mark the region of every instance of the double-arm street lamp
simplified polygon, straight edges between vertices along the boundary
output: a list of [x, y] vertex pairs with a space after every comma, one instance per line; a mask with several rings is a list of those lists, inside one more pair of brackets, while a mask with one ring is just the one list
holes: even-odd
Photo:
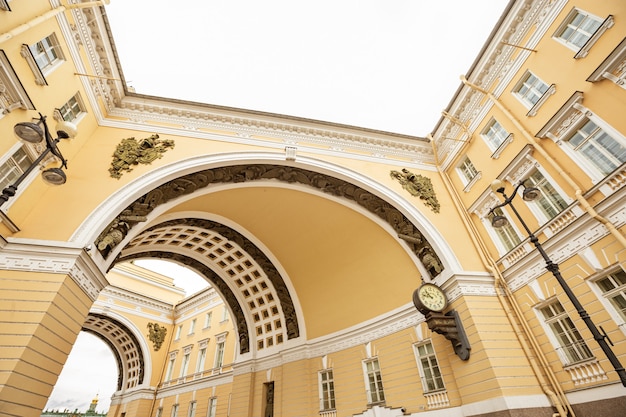
[[14, 133], [23, 141], [29, 143], [39, 143], [45, 140], [46, 148], [30, 165], [15, 182], [3, 189], [0, 198], [0, 207], [16, 194], [18, 187], [31, 172], [51, 153], [61, 161], [61, 167], [50, 168], [43, 170], [42, 176], [45, 181], [51, 184], [60, 185], [66, 183], [66, 176], [62, 168], [67, 168], [67, 161], [63, 156], [57, 145], [61, 139], [68, 139], [73, 137], [77, 134], [77, 129], [73, 124], [63, 121], [58, 123], [56, 127], [57, 138], [53, 138], [51, 134], [46, 121], [46, 117], [39, 113], [39, 118], [36, 123], [30, 122], [25, 122], [19, 123], [14, 126]]
[[493, 214], [492, 221], [492, 226], [497, 228], [504, 226], [508, 223], [508, 219], [500, 215], [495, 215], [495, 210], [504, 206], [509, 206], [525, 230], [532, 242], [546, 262], [546, 269], [552, 273], [578, 312], [581, 318], [591, 332], [594, 338], [600, 346], [618, 374], [623, 386], [626, 386], [626, 371], [612, 350], [608, 343], [613, 344], [604, 330], [600, 327], [602, 334], [597, 328], [584, 308], [560, 273], [558, 264], [555, 264], [549, 257], [543, 248], [538, 239], [531, 231], [515, 208], [512, 202], [521, 187], [525, 187], [522, 193], [522, 198], [526, 201], [531, 201], [535, 199], [540, 195], [540, 191], [536, 188], [532, 187], [527, 187], [522, 183], [518, 184], [509, 198], [505, 193], [504, 183], [500, 180], [495, 180], [491, 185], [492, 190], [500, 194], [504, 197], [504, 202], [494, 207], [490, 210], [490, 214]]

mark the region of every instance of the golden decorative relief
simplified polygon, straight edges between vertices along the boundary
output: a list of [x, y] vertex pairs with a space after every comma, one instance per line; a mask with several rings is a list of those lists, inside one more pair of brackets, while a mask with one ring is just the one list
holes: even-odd
[[148, 323], [147, 327], [149, 331], [148, 338], [153, 344], [154, 350], [157, 351], [160, 349], [165, 339], [167, 332], [167, 327], [161, 326], [157, 323]]
[[113, 160], [109, 169], [110, 176], [117, 179], [121, 178], [123, 173], [132, 171], [133, 166], [140, 164], [150, 164], [155, 160], [161, 158], [164, 152], [169, 148], [173, 148], [175, 144], [173, 140], [160, 140], [159, 135], [155, 134], [147, 138], [138, 140], [133, 137], [122, 140], [118, 145], [113, 155]]
[[436, 196], [430, 179], [419, 174], [414, 174], [403, 168], [401, 172], [393, 170], [390, 173], [391, 178], [398, 180], [404, 189], [408, 191], [412, 195], [418, 197], [423, 200], [426, 205], [430, 207], [433, 212], [439, 213], [440, 209], [440, 205]]

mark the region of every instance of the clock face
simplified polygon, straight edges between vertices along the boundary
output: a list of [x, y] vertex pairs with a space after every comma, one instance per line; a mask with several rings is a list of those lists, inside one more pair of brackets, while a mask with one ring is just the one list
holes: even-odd
[[427, 311], [442, 312], [447, 306], [447, 299], [444, 293], [437, 285], [425, 283], [420, 286], [414, 293], [413, 298], [414, 303], [417, 309], [422, 312]]

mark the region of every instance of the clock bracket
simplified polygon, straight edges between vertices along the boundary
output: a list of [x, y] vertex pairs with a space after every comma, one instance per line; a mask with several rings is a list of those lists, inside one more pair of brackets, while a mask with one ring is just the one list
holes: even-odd
[[471, 347], [468, 340], [461, 320], [458, 314], [455, 310], [450, 310], [449, 312], [445, 313], [430, 311], [425, 316], [426, 322], [431, 331], [435, 332], [442, 335], [447, 339], [450, 340], [455, 352], [461, 359], [465, 361], [469, 359]]

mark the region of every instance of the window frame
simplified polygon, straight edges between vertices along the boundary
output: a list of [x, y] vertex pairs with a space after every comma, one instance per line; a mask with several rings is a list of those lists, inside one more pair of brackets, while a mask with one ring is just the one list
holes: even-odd
[[589, 279], [588, 283], [609, 314], [615, 322], [620, 330], [626, 335], [626, 311], [620, 312], [615, 304], [611, 301], [613, 294], [620, 293], [626, 300], [626, 284], [620, 285], [613, 289], [605, 291], [599, 286], [598, 282], [608, 277], [618, 274], [626, 275], [626, 271], [621, 267], [614, 267], [606, 270], [597, 276]]
[[207, 417], [216, 417], [217, 397], [211, 397], [209, 399], [207, 411]]
[[[322, 412], [336, 410], [336, 404], [334, 384], [334, 376], [332, 367], [318, 371], [318, 381], [320, 404], [320, 411]], [[330, 374], [330, 378], [324, 379], [324, 375], [329, 376]]]
[[[483, 219], [483, 223], [487, 223], [486, 227], [489, 233], [500, 252], [501, 255], [504, 255], [517, 247], [523, 242], [524, 238], [508, 211], [508, 209], [504, 207], [499, 207], [492, 212], [493, 215], [499, 215], [503, 216], [508, 220], [508, 224], [499, 228], [494, 227], [491, 222], [490, 214], [487, 214]], [[510, 247], [504, 237], [505, 235], [511, 238], [515, 237], [517, 239], [511, 239]]]
[[72, 96], [59, 108], [55, 109], [55, 120], [60, 121], [62, 120], [76, 124], [78, 124], [87, 113], [85, 105], [79, 92], [75, 92], [77, 93]]
[[622, 146], [626, 146], [626, 136], [623, 135], [591, 110], [582, 104], [583, 98], [583, 93], [577, 90], [559, 110], [540, 130], [536, 135], [538, 138], [548, 138], [552, 140], [575, 162], [580, 166], [595, 184], [599, 182], [610, 175], [610, 173], [606, 174], [599, 169], [596, 164], [583, 154], [572, 147], [568, 142], [575, 133], [577, 129], [588, 121], [592, 121], [597, 126], [610, 136], [613, 140], [619, 142]]
[[[367, 397], [369, 405], [385, 404], [385, 398], [384, 385], [382, 379], [382, 374], [378, 358], [368, 358], [362, 362]], [[370, 371], [367, 366], [374, 363], [377, 366]], [[372, 383], [375, 389], [375, 397], [371, 389], [372, 387]], [[372, 381], [371, 376], [375, 377]]]
[[[31, 45], [23, 44], [21, 48], [21, 55], [25, 58], [35, 77], [36, 84], [44, 86], [49, 84], [45, 78], [49, 75], [65, 62], [66, 59], [57, 36], [54, 32]], [[48, 60], [45, 66], [41, 67], [38, 59], [39, 53], [36, 57], [32, 49], [45, 42], [48, 43], [50, 47], [48, 48], [44, 47], [44, 51], [53, 51], [56, 56], [52, 61]]]
[[[425, 340], [413, 345], [416, 361], [422, 384], [424, 394], [436, 392], [446, 391], [445, 383], [442, 376], [438, 359], [437, 359], [435, 350], [431, 340]], [[428, 387], [429, 380], [426, 374], [426, 370], [424, 368], [423, 359], [427, 359], [429, 362], [429, 369], [432, 375], [432, 369], [430, 359], [434, 359], [435, 364], [438, 376], [433, 376], [431, 379], [434, 385], [432, 389]], [[432, 352], [427, 352], [427, 355], [422, 355], [420, 351], [420, 347], [426, 347], [430, 346]], [[437, 378], [440, 380], [440, 385], [436, 382]]]
[[26, 110], [35, 110], [35, 107], [4, 51], [0, 49], [0, 118], [13, 110], [20, 108]]
[[[482, 172], [477, 170], [475, 166], [469, 157], [466, 156], [457, 164], [456, 168], [457, 174], [465, 186], [464, 188], [464, 192], [469, 192], [471, 188], [482, 176]], [[470, 171], [474, 172], [472, 176], [468, 175]]]
[[[556, 88], [555, 84], [548, 84], [531, 71], [527, 69], [512, 89], [511, 93], [529, 110], [526, 116], [531, 117], [535, 116], [542, 105], [546, 102], [548, 98], [556, 92]], [[529, 95], [525, 93], [521, 93], [521, 90], [525, 87], [527, 87], [529, 92], [533, 92], [533, 97], [537, 96], [537, 100], [534, 102], [528, 98]], [[546, 88], [543, 92], [535, 86], [537, 83], [541, 83], [542, 88]], [[531, 77], [535, 79], [535, 82], [527, 85], [527, 82]]]
[[[492, 151], [491, 159], [497, 159], [503, 151], [506, 146], [513, 141], [513, 133], [509, 132], [495, 117], [491, 117], [486, 125], [481, 131], [480, 135]], [[506, 132], [506, 136], [502, 137], [502, 132]], [[500, 127], [497, 129], [493, 129], [496, 125]], [[494, 140], [495, 137], [499, 140]]]
[[[574, 7], [568, 14], [552, 36], [557, 41], [577, 53], [574, 56], [575, 59], [585, 58], [591, 49], [603, 34], [607, 30], [614, 26], [614, 19], [613, 15], [609, 15], [604, 19], [577, 7]], [[584, 43], [580, 46], [574, 43], [568, 41], [561, 36], [566, 29], [570, 27], [570, 23], [579, 15], [582, 15], [593, 20], [598, 23], [598, 27], [592, 32], [586, 32], [587, 38]], [[581, 26], [577, 26], [573, 33], [582, 33], [577, 30]]]
[[[535, 312], [546, 334], [559, 358], [564, 366], [569, 366], [590, 361], [595, 359], [593, 352], [584, 339], [562, 303], [556, 297], [548, 300], [540, 305], [535, 307]], [[556, 313], [551, 317], [546, 317], [544, 310], [557, 305], [560, 307], [561, 311]], [[567, 327], [564, 332], [560, 332], [551, 324], [558, 322], [562, 328]], [[565, 343], [560, 337], [561, 334], [566, 336], [570, 343]], [[574, 350], [579, 357], [575, 358], [572, 354]], [[582, 353], [586, 351], [586, 355]]]
[[191, 401], [189, 404], [188, 413], [188, 417], [195, 417], [195, 415], [197, 403], [196, 401]]

